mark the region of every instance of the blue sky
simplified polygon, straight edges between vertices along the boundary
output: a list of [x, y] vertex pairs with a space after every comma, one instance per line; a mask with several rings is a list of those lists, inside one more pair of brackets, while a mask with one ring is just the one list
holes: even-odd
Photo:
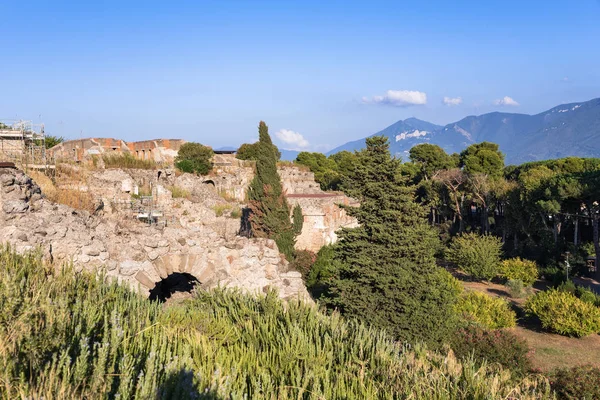
[[537, 113], [559, 104], [600, 97], [600, 0], [554, 1], [459, 1], [235, 1], [145, 2], [123, 1], [86, 2], [5, 0], [0, 3], [0, 45], [3, 61], [0, 65], [0, 119], [24, 119], [46, 123], [46, 132], [70, 138], [91, 137], [115, 137], [131, 140], [165, 137], [192, 140], [216, 147], [234, 146], [255, 140], [257, 123], [266, 120], [275, 142], [283, 148], [303, 148], [322, 151], [373, 133], [395, 122], [412, 116], [443, 125], [469, 115], [495, 111]]

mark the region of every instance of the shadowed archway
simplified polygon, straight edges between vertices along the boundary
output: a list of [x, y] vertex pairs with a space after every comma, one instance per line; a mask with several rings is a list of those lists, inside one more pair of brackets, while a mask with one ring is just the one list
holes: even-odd
[[164, 302], [177, 292], [191, 293], [195, 286], [201, 283], [194, 276], [188, 273], [183, 273], [175, 272], [158, 282], [156, 284], [150, 291], [149, 299], [155, 301]]

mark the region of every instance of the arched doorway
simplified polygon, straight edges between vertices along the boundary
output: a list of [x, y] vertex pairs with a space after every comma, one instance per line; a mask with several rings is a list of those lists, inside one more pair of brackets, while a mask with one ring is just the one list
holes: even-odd
[[175, 272], [158, 282], [156, 284], [152, 290], [151, 288], [149, 299], [155, 301], [164, 302], [176, 293], [191, 293], [195, 286], [201, 283], [194, 276], [188, 273], [183, 273]]

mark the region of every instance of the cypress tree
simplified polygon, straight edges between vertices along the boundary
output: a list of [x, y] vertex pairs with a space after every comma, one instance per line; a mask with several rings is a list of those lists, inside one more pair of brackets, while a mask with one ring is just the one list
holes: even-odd
[[266, 123], [261, 121], [259, 125], [259, 140], [256, 145], [256, 174], [249, 188], [249, 196], [251, 213], [250, 220], [253, 234], [258, 237], [266, 237], [274, 239], [278, 246], [280, 252], [285, 254], [289, 261], [293, 255], [295, 240], [295, 235], [290, 219], [290, 210], [283, 192], [281, 181], [277, 171], [278, 150], [272, 143]]
[[399, 339], [411, 342], [423, 341], [435, 346], [444, 341], [453, 328], [454, 315], [453, 306], [458, 293], [457, 283], [446, 271], [436, 266], [434, 254], [439, 244], [436, 232], [426, 223], [426, 211], [414, 201], [414, 188], [407, 186], [406, 179], [400, 173], [400, 161], [390, 157], [389, 145], [385, 137], [367, 138], [367, 149], [357, 153], [357, 162], [344, 183], [349, 195], [360, 201], [360, 207], [345, 207], [349, 215], [356, 217], [360, 224], [359, 228], [343, 229], [339, 234], [339, 241], [335, 246], [335, 261], [341, 265], [337, 275], [330, 284], [328, 296], [324, 300], [328, 306], [339, 309], [341, 313], [361, 319], [375, 326], [387, 329]]

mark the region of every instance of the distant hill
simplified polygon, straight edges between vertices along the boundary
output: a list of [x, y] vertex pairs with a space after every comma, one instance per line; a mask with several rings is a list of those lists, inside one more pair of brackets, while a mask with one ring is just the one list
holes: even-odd
[[300, 151], [290, 150], [283, 149], [279, 149], [279, 150], [281, 154], [281, 160], [286, 161], [291, 161], [295, 160]]
[[[371, 136], [384, 135], [390, 139], [390, 149], [393, 154], [406, 160], [411, 147], [420, 143], [429, 143], [438, 144], [449, 153], [459, 152], [471, 144], [486, 141], [497, 143], [505, 154], [507, 164], [517, 164], [522, 162], [570, 156], [591, 157], [600, 157], [600, 97], [586, 102], [561, 105], [536, 115], [494, 112], [477, 116], [469, 116], [457, 122], [449, 124], [443, 127], [413, 118], [398, 122]], [[365, 139], [345, 143], [326, 154], [331, 154], [344, 150], [358, 150], [365, 147]]]

